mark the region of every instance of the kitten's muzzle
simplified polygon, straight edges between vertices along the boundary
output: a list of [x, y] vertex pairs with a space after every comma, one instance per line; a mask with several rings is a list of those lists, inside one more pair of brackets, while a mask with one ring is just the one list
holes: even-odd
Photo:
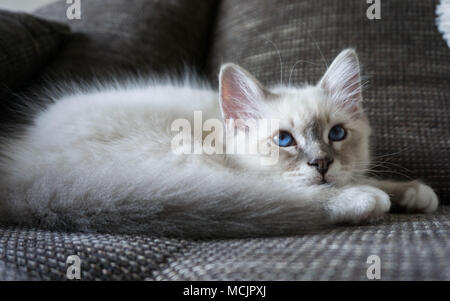
[[308, 165], [313, 166], [314, 166], [321, 175], [324, 176], [328, 170], [330, 165], [332, 164], [334, 160], [331, 158], [327, 158], [329, 157], [325, 158], [322, 158], [314, 159], [308, 162]]

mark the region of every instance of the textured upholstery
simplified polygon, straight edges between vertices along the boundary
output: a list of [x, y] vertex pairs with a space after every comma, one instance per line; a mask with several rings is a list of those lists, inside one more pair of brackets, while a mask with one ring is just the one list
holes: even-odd
[[209, 57], [209, 72], [214, 79], [221, 62], [231, 61], [239, 63], [250, 71], [265, 84], [276, 84], [280, 82], [280, 53], [283, 64], [283, 82], [295, 85], [305, 82], [316, 83], [336, 55], [344, 48], [355, 47], [360, 57], [364, 76], [368, 82], [364, 92], [366, 109], [373, 128], [373, 149], [378, 161], [385, 162], [377, 168], [383, 177], [393, 177], [403, 179], [419, 177], [426, 181], [438, 191], [441, 201], [450, 203], [450, 118], [450, 50], [436, 28], [434, 11], [438, 1], [416, 1], [412, 4], [410, 0], [381, 1], [381, 20], [369, 20], [366, 16], [367, 2], [358, 0], [330, 1], [326, 0], [294, 1], [285, 0], [266, 2], [262, 6], [259, 0], [240, 1], [236, 0], [221, 1], [213, 36], [212, 47]]
[[25, 273], [20, 272], [17, 268], [14, 268], [6, 267], [6, 264], [4, 262], [0, 261], [0, 281], [23, 281], [38, 280], [29, 276]]
[[[434, 26], [434, 8], [437, 1], [382, 1], [381, 20], [367, 20], [365, 1], [351, 0], [334, 1], [318, 0], [263, 2], [256, 0], [222, 0], [219, 6], [215, 1], [104, 0], [90, 1], [85, 0], [82, 20], [66, 20], [64, 1], [39, 10], [36, 15], [68, 24], [74, 33], [62, 49], [35, 82], [34, 87], [55, 82], [47, 79], [63, 80], [67, 76], [88, 82], [94, 78], [109, 78], [113, 75], [134, 74], [163, 74], [181, 69], [183, 64], [202, 72], [214, 82], [220, 62], [237, 61], [268, 85], [280, 81], [279, 50], [283, 63], [283, 81], [295, 84], [317, 81], [333, 58], [342, 49], [351, 46], [356, 47], [361, 59], [364, 74], [369, 81], [365, 92], [366, 108], [374, 128], [374, 151], [389, 169], [394, 169], [394, 176], [422, 177], [438, 190], [442, 202], [449, 202], [449, 142], [450, 52]], [[304, 235], [286, 237], [218, 240], [191, 240], [133, 235], [70, 233], [4, 225], [0, 227], [0, 280], [65, 280], [67, 266], [66, 261], [68, 255], [78, 255], [81, 260], [81, 276], [83, 280], [366, 280], [367, 259], [369, 255], [380, 255], [382, 280], [450, 280], [450, 248], [448, 240], [450, 232], [450, 207], [443, 206], [437, 213], [429, 215], [390, 215], [381, 223], [367, 226], [339, 227]], [[378, 173], [384, 176], [391, 175], [382, 169]]]
[[30, 79], [42, 70], [43, 67], [53, 56], [68, 36], [69, 31], [66, 26], [45, 20], [29, 15], [0, 10], [0, 118], [3, 119], [3, 108], [12, 105], [8, 103], [12, 98], [12, 94], [16, 92], [28, 84]]
[[60, 45], [68, 35], [69, 31], [67, 27], [61, 24], [37, 18], [31, 15], [16, 13], [0, 10], [0, 91], [7, 92], [3, 90], [5, 86], [9, 88], [15, 88], [19, 84], [27, 80], [40, 71], [44, 65], [58, 49]]
[[353, 227], [340, 227], [307, 235], [286, 237], [197, 241], [149, 237], [141, 235], [126, 235], [67, 233], [15, 227], [0, 226], [0, 260], [8, 270], [7, 274], [3, 273], [0, 264], [0, 279], [5, 276], [23, 279], [25, 274], [31, 279], [54, 280], [65, 280], [67, 267], [66, 260], [69, 255], [78, 255], [81, 260], [81, 280], [366, 280], [367, 258], [371, 255], [379, 255], [381, 262], [381, 276], [383, 280], [450, 280], [450, 245], [448, 239], [450, 232], [450, 209], [446, 207], [432, 215], [391, 215], [383, 222], [376, 225]]
[[159, 1], [137, 0], [87, 0], [81, 2], [81, 19], [69, 20], [66, 16], [67, 5], [65, 1], [60, 1], [42, 8], [35, 12], [35, 15], [44, 17], [67, 24], [74, 33], [69, 42], [50, 66], [42, 72], [45, 79], [52, 78], [60, 81], [67, 77], [71, 80], [81, 80], [87, 83], [93, 79], [116, 78], [128, 75], [154, 75], [172, 73], [176, 71], [183, 71], [184, 67], [202, 66], [208, 48], [209, 26], [214, 16], [216, 1], [192, 0], [188, 1], [178, 0]]

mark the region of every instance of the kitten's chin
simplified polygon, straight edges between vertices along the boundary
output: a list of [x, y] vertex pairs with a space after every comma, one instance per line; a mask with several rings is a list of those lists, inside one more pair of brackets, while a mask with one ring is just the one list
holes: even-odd
[[333, 180], [328, 178], [329, 177], [323, 177], [318, 175], [304, 181], [306, 185], [328, 185], [332, 186], [334, 183], [334, 181]]
[[319, 185], [338, 186], [342, 186], [348, 184], [350, 181], [350, 177], [343, 175], [336, 176], [330, 175], [329, 175], [322, 176], [316, 176], [312, 179], [311, 180], [311, 185]]
[[323, 178], [315, 180], [313, 184], [316, 185], [327, 185], [332, 186], [336, 183], [333, 181], [331, 181], [325, 178]]

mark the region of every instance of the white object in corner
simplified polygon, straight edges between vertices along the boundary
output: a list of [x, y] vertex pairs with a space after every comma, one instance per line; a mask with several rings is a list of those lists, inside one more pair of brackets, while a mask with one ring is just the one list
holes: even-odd
[[28, 12], [29, 13], [41, 7], [50, 3], [57, 2], [57, 0], [0, 0], [0, 9], [4, 9], [14, 11]]
[[448, 47], [450, 47], [450, 0], [441, 0], [439, 5], [437, 6], [436, 11], [437, 16], [436, 20], [436, 24], [439, 30], [442, 34], [447, 43]]

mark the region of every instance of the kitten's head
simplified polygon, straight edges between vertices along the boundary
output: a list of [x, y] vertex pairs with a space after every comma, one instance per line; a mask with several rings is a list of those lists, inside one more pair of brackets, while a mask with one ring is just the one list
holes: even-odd
[[[279, 121], [279, 129], [260, 132], [257, 139], [237, 139], [235, 143], [256, 143], [260, 149], [266, 149], [257, 155], [247, 156], [232, 156], [231, 162], [245, 169], [263, 172], [278, 173], [307, 185], [325, 183], [343, 185], [363, 174], [369, 164], [369, 148], [368, 144], [370, 132], [369, 124], [362, 110], [362, 105], [360, 69], [357, 56], [353, 50], [348, 49], [341, 52], [333, 62], [317, 85], [297, 88], [289, 87], [278, 87], [268, 90], [245, 70], [235, 64], [226, 64], [222, 66], [220, 74], [220, 101], [223, 119], [244, 119], [244, 126], [237, 126], [237, 138], [249, 131], [245, 126], [245, 120], [260, 119], [275, 119]], [[260, 164], [268, 157], [267, 150], [278, 152], [278, 161], [273, 165]]]

